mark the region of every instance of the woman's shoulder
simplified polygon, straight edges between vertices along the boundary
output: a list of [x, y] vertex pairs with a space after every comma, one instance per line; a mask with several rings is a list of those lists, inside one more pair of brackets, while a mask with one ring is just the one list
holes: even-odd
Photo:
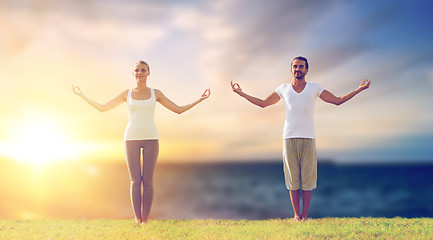
[[154, 88], [152, 88], [152, 89], [156, 95], [160, 95], [163, 94], [161, 90]]
[[126, 100], [128, 96], [129, 92], [131, 89], [127, 89], [123, 91], [119, 94], [119, 95]]
[[151, 89], [154, 91], [154, 92], [156, 100], [158, 100], [162, 95], [163, 97], [163, 94], [161, 90], [154, 88]]

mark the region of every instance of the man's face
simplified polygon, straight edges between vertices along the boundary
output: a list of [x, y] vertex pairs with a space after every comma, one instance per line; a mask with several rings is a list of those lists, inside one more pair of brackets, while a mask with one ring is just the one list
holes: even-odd
[[306, 69], [306, 66], [305, 61], [301, 60], [295, 59], [292, 63], [291, 71], [293, 75], [296, 79], [300, 79], [304, 78], [307, 73], [308, 73], [308, 69]]

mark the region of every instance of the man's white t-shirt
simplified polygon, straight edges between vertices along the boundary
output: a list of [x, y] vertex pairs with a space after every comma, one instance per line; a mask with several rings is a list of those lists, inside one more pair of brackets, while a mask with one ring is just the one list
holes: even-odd
[[316, 83], [307, 82], [305, 87], [302, 92], [298, 93], [293, 89], [292, 84], [283, 84], [274, 91], [285, 101], [286, 117], [283, 137], [284, 139], [291, 138], [308, 138], [315, 139], [315, 130], [313, 117], [314, 111], [315, 101], [320, 95], [324, 89], [323, 87]]

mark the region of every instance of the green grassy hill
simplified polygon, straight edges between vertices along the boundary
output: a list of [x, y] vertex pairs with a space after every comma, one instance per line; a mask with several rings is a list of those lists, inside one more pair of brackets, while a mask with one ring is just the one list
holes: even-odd
[[308, 220], [304, 222], [295, 222], [291, 219], [253, 220], [151, 220], [148, 224], [143, 226], [135, 224], [133, 220], [109, 220], [105, 219], [91, 220], [0, 220], [0, 239], [124, 239], [257, 239], [433, 239], [433, 218], [418, 218], [414, 219], [396, 218], [389, 219], [383, 218], [324, 218]]

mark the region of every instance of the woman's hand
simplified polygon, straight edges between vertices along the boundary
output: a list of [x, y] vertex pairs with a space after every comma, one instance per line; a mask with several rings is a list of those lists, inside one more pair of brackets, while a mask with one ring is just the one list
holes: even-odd
[[72, 90], [74, 93], [75, 94], [79, 96], [81, 96], [82, 93], [79, 87], [75, 85], [72, 85]]
[[204, 93], [202, 95], [200, 99], [200, 101], [202, 101], [206, 99], [210, 96], [211, 92], [210, 93], [210, 88], [206, 89]]

